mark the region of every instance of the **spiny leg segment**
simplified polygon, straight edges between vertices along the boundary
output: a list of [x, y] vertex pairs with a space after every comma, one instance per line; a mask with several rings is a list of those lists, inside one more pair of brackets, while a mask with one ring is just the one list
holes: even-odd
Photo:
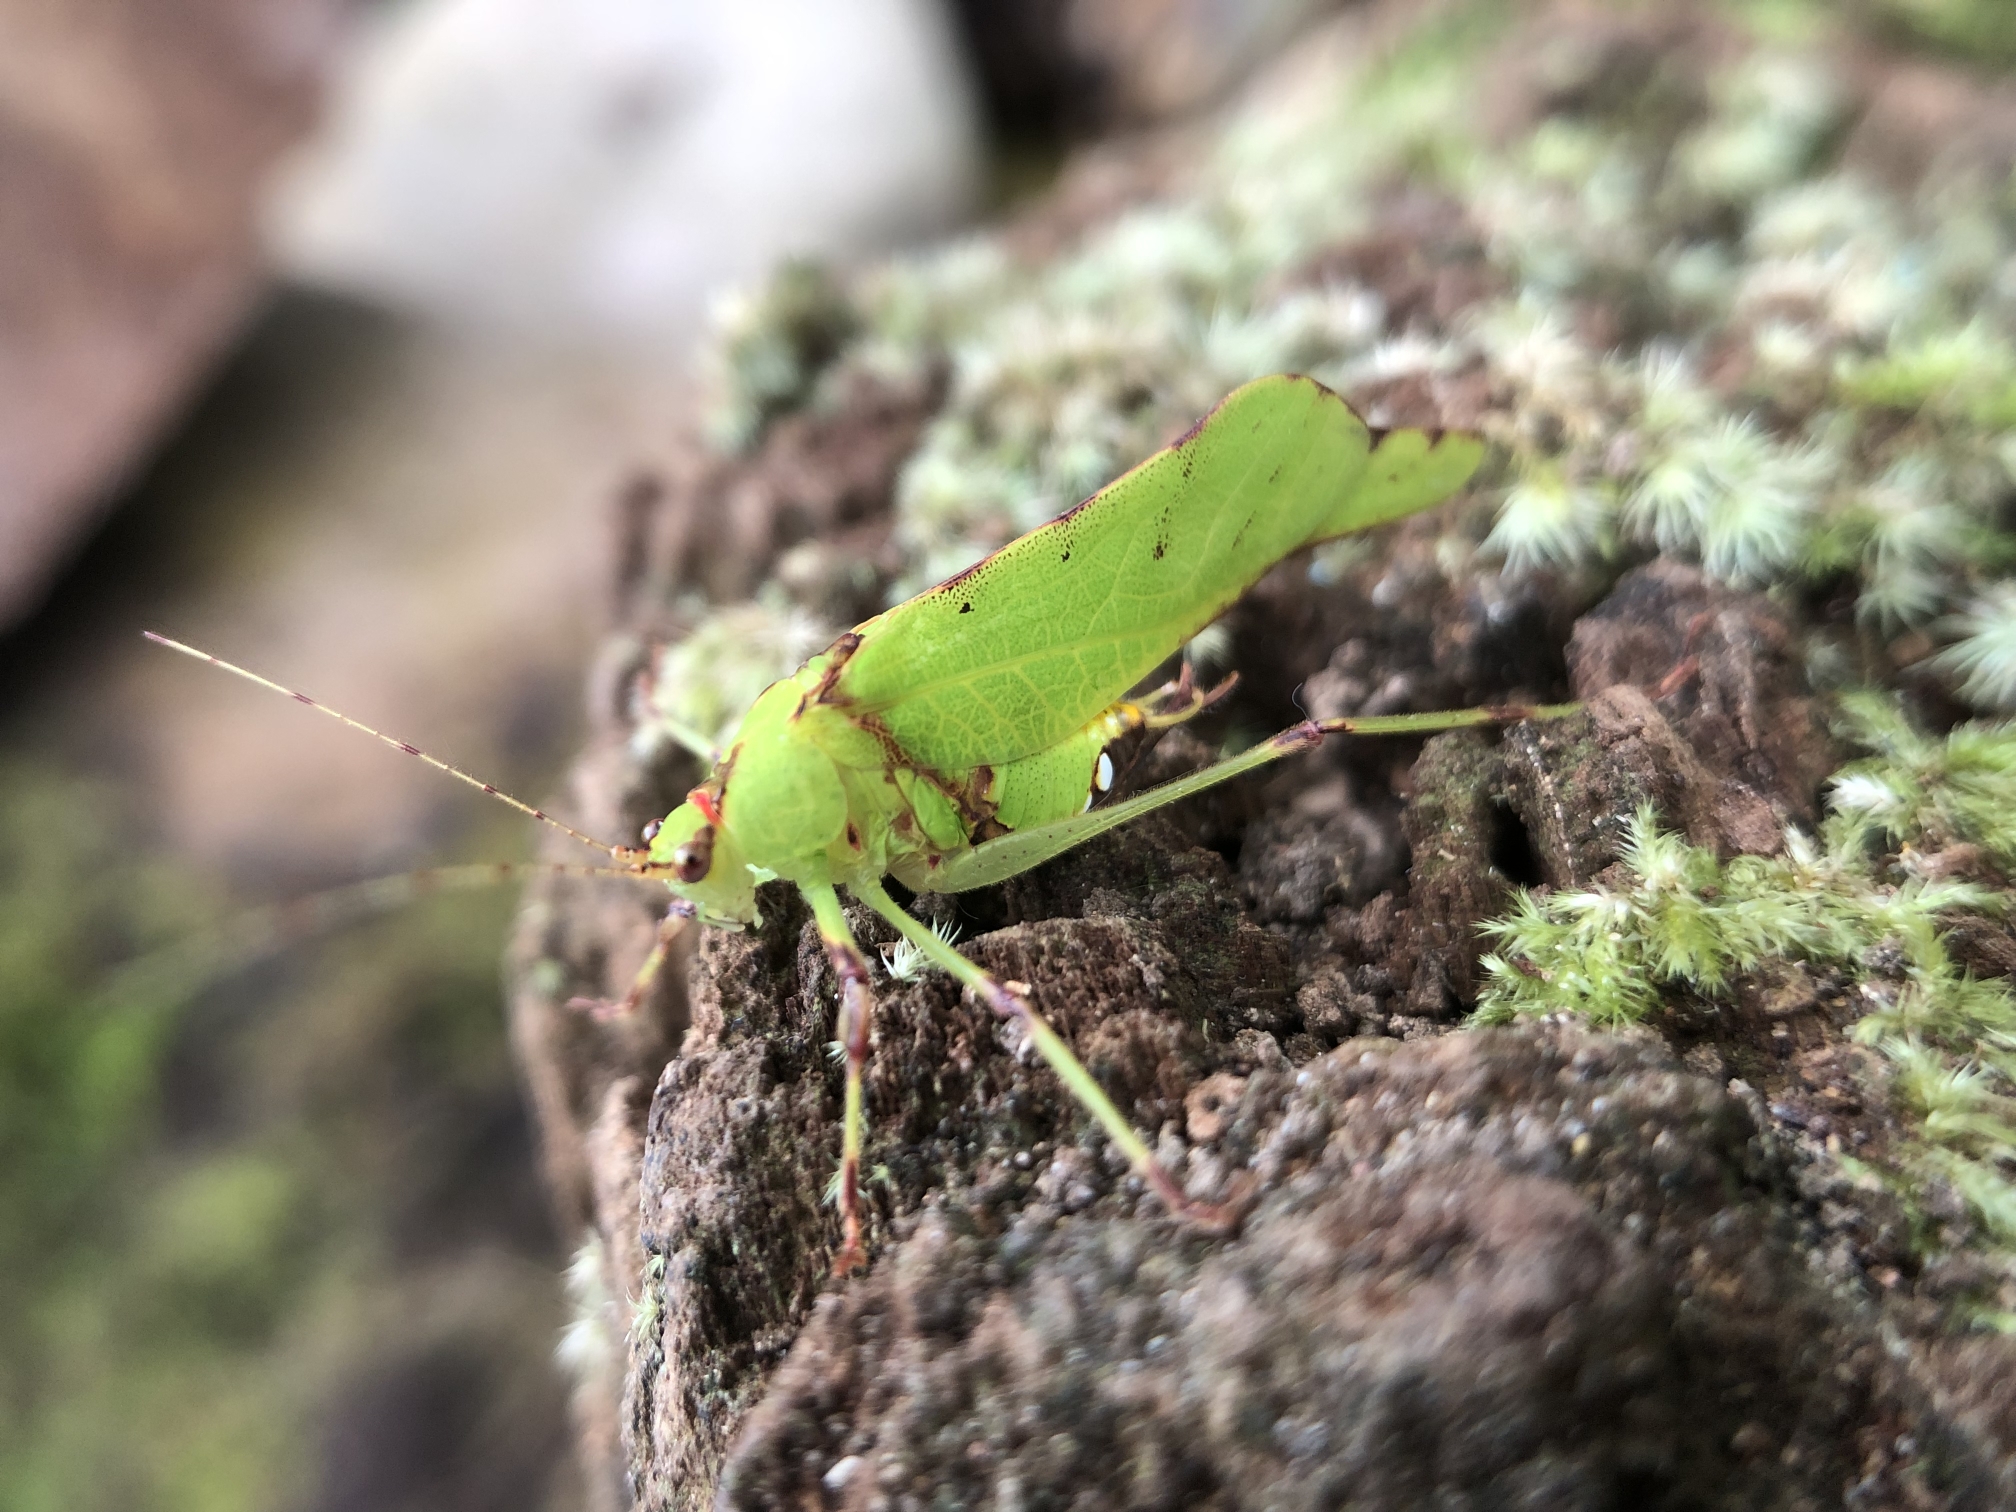
[[838, 1199], [843, 1225], [843, 1244], [834, 1264], [834, 1275], [845, 1276], [864, 1262], [859, 1213], [860, 1166], [864, 1120], [862, 1079], [870, 1048], [870, 1028], [873, 1003], [866, 960], [847, 925], [838, 895], [830, 884], [804, 883], [800, 886], [810, 905], [840, 988], [836, 1035], [846, 1059], [842, 1157], [838, 1185]]
[[1494, 706], [1420, 714], [1336, 718], [1297, 724], [1239, 754], [1121, 801], [1062, 820], [1004, 834], [944, 860], [913, 884], [923, 890], [956, 893], [990, 885], [1012, 878], [1101, 834], [1171, 803], [1288, 756], [1316, 748], [1331, 734], [1410, 735], [1523, 720], [1556, 718], [1579, 711], [1581, 704]]
[[[928, 881], [937, 890], [956, 893], [1008, 879], [1141, 815], [1296, 753], [1313, 749], [1331, 734], [1416, 734], [1520, 720], [1562, 717], [1581, 708], [1577, 703], [1545, 706], [1499, 706], [1423, 714], [1341, 718], [1303, 722], [1235, 756], [1107, 807], [990, 840], [945, 863]], [[876, 879], [849, 878], [849, 889], [889, 922], [927, 958], [967, 985], [1000, 1016], [1022, 1021], [1036, 1047], [1079, 1101], [1092, 1113], [1154, 1191], [1174, 1213], [1204, 1228], [1223, 1232], [1237, 1224], [1241, 1203], [1207, 1204], [1190, 1199], [1154, 1158], [1146, 1143], [1060, 1037], [1041, 1019], [1021, 994], [972, 963], [894, 902]]]

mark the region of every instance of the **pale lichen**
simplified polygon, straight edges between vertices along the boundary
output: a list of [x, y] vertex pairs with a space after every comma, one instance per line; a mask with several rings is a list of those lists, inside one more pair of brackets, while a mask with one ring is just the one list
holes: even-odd
[[710, 761], [763, 689], [827, 645], [836, 631], [790, 601], [776, 587], [766, 587], [755, 600], [706, 612], [697, 604], [689, 606], [695, 622], [693, 630], [660, 648], [633, 689], [631, 752], [639, 761], [650, 761], [668, 745], [677, 744]]
[[[2016, 644], [1993, 632], [2015, 543], [1998, 512], [2016, 476], [2016, 278], [2016, 201], [1956, 161], [1936, 160], [1907, 192], [1879, 183], [1844, 151], [1859, 103], [1836, 44], [1845, 19], [1813, 4], [1753, 16], [1758, 38], [1695, 90], [1666, 83], [1622, 101], [1575, 77], [1557, 79], [1526, 128], [1496, 141], [1475, 124], [1479, 60], [1512, 22], [1502, 6], [1446, 7], [1435, 23], [1376, 56], [1331, 42], [1231, 112], [1213, 148], [1163, 197], [1119, 215], [1052, 260], [1031, 263], [984, 236], [882, 266], [844, 284], [850, 318], [822, 317], [821, 333], [846, 332], [821, 367], [756, 357], [795, 349], [803, 269], [740, 308], [722, 343], [723, 414], [762, 415], [788, 390], [813, 405], [862, 374], [948, 373], [946, 398], [898, 483], [896, 601], [1078, 500], [1166, 441], [1234, 384], [1267, 371], [1302, 370], [1371, 401], [1396, 375], [1484, 374], [1484, 430], [1504, 451], [1470, 514], [1449, 525], [1514, 575], [1567, 567], [1617, 570], [1649, 548], [1696, 557], [1716, 578], [1742, 584], [1854, 582], [1867, 634], [1915, 630], [1963, 642], [1940, 666], [1963, 698], [1992, 706], [2016, 696]], [[1399, 176], [1447, 195], [1482, 248], [1491, 291], [1447, 323], [1391, 311], [1375, 281], [1327, 270], [1326, 254], [1376, 237]], [[1915, 23], [1959, 35], [1980, 23], [1965, 6], [1914, 1]]]

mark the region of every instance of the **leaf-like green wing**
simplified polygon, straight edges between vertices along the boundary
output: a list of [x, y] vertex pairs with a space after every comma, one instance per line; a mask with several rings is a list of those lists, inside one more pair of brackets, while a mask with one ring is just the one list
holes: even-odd
[[1308, 378], [1281, 376], [1255, 380], [1232, 393], [1189, 433], [1066, 514], [1007, 545], [972, 568], [857, 627], [860, 641], [824, 696], [847, 713], [874, 716], [915, 759], [943, 772], [1008, 762], [1048, 748], [1087, 723], [1229, 606], [1278, 560], [1303, 546], [1398, 517], [1446, 498], [1467, 480], [1483, 454], [1475, 437], [1404, 431], [1375, 435], [1339, 396]]

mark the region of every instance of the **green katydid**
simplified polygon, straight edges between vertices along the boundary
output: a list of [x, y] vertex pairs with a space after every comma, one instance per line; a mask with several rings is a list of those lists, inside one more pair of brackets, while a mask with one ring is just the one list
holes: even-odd
[[[1038, 1051], [1172, 1212], [1206, 1228], [1228, 1228], [1234, 1212], [1188, 1198], [1063, 1040], [1036, 1013], [1022, 984], [1000, 982], [899, 906], [882, 884], [891, 875], [912, 892], [960, 892], [1001, 882], [1141, 815], [1321, 742], [1328, 733], [1413, 733], [1561, 713], [1570, 705], [1303, 722], [1244, 752], [1120, 802], [1095, 806], [1112, 773], [1105, 747], [1128, 730], [1176, 725], [1214, 700], [1183, 675], [1133, 702], [1127, 692], [1224, 611], [1278, 561], [1301, 548], [1402, 516], [1445, 499], [1469, 480], [1483, 445], [1469, 434], [1371, 430], [1340, 397], [1308, 378], [1272, 376], [1238, 388], [1182, 438], [1073, 509], [941, 584], [858, 626], [759, 696], [701, 784], [644, 836], [648, 850], [596, 844], [623, 874], [665, 881], [674, 896], [652, 954], [625, 1002], [636, 1000], [685, 920], [736, 928], [756, 921], [758, 883], [782, 878], [806, 897], [840, 986], [837, 1037], [845, 1053], [838, 1273], [862, 1262], [859, 1178], [863, 1131], [862, 1075], [871, 1045], [869, 967], [842, 913], [842, 887], [1003, 1018], [1019, 1022]], [[253, 676], [173, 641], [166, 645]]]

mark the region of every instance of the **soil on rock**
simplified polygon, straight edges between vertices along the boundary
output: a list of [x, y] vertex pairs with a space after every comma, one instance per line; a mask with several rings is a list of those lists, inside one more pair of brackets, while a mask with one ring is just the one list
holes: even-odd
[[[720, 1505], [747, 1506], [1058, 1505], [1134, 1508], [1529, 1506], [1567, 1509], [1821, 1506], [1855, 1483], [1867, 1504], [1910, 1505], [1916, 1491], [1895, 1446], [1917, 1419], [1868, 1320], [1838, 1306], [1810, 1273], [1754, 1123], [1736, 1098], [1683, 1071], [1656, 1045], [1528, 1028], [1413, 1043], [1357, 1040], [1301, 1069], [1259, 1069], [1197, 1152], [1259, 1169], [1269, 1190], [1235, 1241], [1188, 1236], [1150, 1210], [1063, 1222], [1053, 1201], [1008, 1216], [956, 1200], [928, 1204], [869, 1277], [823, 1299], [721, 1468]], [[1085, 1180], [1044, 1173], [1037, 1192]]]

